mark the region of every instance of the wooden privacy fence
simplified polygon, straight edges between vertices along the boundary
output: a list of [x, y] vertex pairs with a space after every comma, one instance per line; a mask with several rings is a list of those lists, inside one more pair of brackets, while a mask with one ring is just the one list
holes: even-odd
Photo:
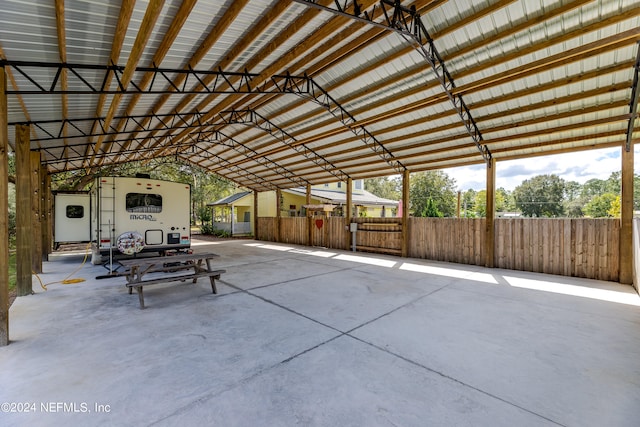
[[619, 261], [620, 219], [496, 219], [495, 266], [502, 268], [613, 281], [619, 281]]
[[[326, 217], [319, 216], [311, 218], [299, 217], [281, 217], [280, 222], [278, 227], [278, 219], [274, 217], [258, 217], [258, 240], [273, 241], [284, 243], [296, 244], [341, 249], [345, 248], [347, 234], [345, 218], [341, 217]], [[309, 224], [311, 224], [311, 237], [309, 234]]]
[[409, 244], [408, 257], [419, 258], [475, 265], [485, 265], [485, 229], [486, 219], [452, 218], [418, 218], [410, 217], [408, 234]]
[[[613, 281], [619, 281], [619, 255], [620, 219], [539, 219], [523, 218], [511, 219], [497, 218], [495, 222], [494, 267]], [[485, 265], [485, 219], [447, 218], [412, 218], [408, 219], [408, 257], [476, 265]], [[280, 218], [279, 236], [277, 236], [277, 218], [259, 218], [257, 239], [262, 240], [349, 250], [351, 238], [347, 221], [342, 217], [330, 217], [322, 219], [322, 226], [316, 221], [321, 218], [315, 217], [310, 220], [306, 218]], [[363, 251], [393, 254], [400, 254], [402, 245], [402, 224], [400, 218], [353, 218], [358, 224], [356, 248]], [[309, 225], [313, 228], [310, 238]]]

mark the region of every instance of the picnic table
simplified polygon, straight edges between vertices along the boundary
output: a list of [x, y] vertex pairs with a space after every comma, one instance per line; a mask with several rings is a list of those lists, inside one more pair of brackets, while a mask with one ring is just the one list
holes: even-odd
[[[126, 279], [130, 295], [135, 287], [139, 297], [140, 308], [144, 310], [143, 286], [172, 282], [184, 282], [191, 281], [196, 284], [198, 278], [209, 277], [213, 294], [217, 293], [215, 279], [219, 279], [226, 270], [214, 269], [213, 261], [218, 255], [211, 253], [199, 253], [195, 254], [183, 254], [167, 256], [123, 259], [118, 261], [127, 270], [122, 273]], [[145, 279], [146, 274], [157, 273], [151, 278]]]

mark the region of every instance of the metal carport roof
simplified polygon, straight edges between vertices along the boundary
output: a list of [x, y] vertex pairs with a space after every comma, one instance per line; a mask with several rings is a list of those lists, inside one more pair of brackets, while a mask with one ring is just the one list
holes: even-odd
[[[352, 178], [362, 178], [480, 163], [492, 158], [499, 160], [634, 144], [635, 122], [640, 6], [636, 0], [496, 0], [357, 1], [316, 1], [224, 0], [79, 1], [5, 0], [0, 3], [0, 56], [9, 78], [8, 107], [10, 124], [31, 123], [31, 149], [41, 151], [49, 173], [173, 155], [255, 190], [295, 187]], [[10, 145], [15, 144], [13, 131], [9, 131]]]

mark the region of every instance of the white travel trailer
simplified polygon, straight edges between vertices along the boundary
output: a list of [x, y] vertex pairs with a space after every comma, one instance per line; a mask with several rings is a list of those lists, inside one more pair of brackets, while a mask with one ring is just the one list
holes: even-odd
[[123, 253], [130, 254], [144, 251], [163, 252], [168, 250], [185, 249], [191, 246], [190, 221], [190, 202], [191, 192], [190, 185], [186, 184], [139, 177], [100, 177], [96, 179], [88, 193], [79, 194], [59, 193], [55, 196], [55, 215], [54, 232], [56, 245], [62, 242], [91, 242], [92, 250], [92, 263], [97, 264], [102, 263], [102, 255]]

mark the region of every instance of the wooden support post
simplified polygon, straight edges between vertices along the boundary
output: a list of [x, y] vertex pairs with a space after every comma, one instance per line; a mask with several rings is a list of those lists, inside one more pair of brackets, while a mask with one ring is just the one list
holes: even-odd
[[32, 252], [31, 248], [32, 230], [31, 174], [30, 159], [30, 127], [27, 125], [16, 125], [16, 136], [15, 140], [16, 152], [16, 262], [16, 280], [17, 296], [24, 296], [32, 293]]
[[633, 284], [633, 221], [634, 169], [634, 150], [633, 143], [628, 152], [623, 143], [621, 156], [622, 160], [621, 195], [621, 216], [619, 258], [619, 282], [623, 284]]
[[495, 193], [496, 163], [493, 158], [487, 162], [486, 195], [486, 219], [485, 242], [485, 267], [494, 268], [495, 238]]
[[461, 191], [458, 191], [457, 196], [457, 218], [461, 218]]
[[410, 179], [410, 173], [407, 169], [403, 172], [402, 191], [402, 234], [401, 236], [402, 240], [402, 244], [401, 253], [402, 257], [408, 257], [409, 255], [409, 217]]
[[[0, 215], [0, 346], [6, 346], [9, 342], [9, 279], [8, 275], [9, 267], [8, 219], [8, 214]], [[8, 192], [9, 186], [8, 175], [9, 171], [8, 166], [8, 152], [9, 148], [8, 139], [8, 112], [6, 92], [7, 88], [7, 80], [4, 67], [0, 67], [0, 212], [8, 213]]]
[[231, 232], [231, 236], [233, 236], [233, 232], [235, 223], [235, 211], [233, 203], [232, 203], [230, 207], [230, 216]]
[[254, 191], [254, 202], [253, 211], [254, 209], [253, 216], [253, 229], [254, 237], [255, 239], [259, 239], [258, 230], [259, 232], [258, 223], [258, 191]]
[[[313, 218], [312, 216], [313, 212], [307, 208], [306, 210], [307, 224], [307, 237], [308, 241], [307, 246], [313, 246]], [[307, 183], [306, 188], [306, 204], [308, 207], [311, 203], [311, 185]]]
[[322, 212], [323, 228], [323, 242], [322, 246], [325, 247], [333, 247], [329, 244], [334, 242], [329, 242], [329, 228], [328, 224], [329, 212], [324, 211]]
[[352, 192], [353, 182], [352, 178], [348, 178], [346, 184], [346, 208], [344, 212], [345, 218], [345, 225], [346, 229], [345, 236], [346, 234], [345, 243], [345, 248], [347, 251], [350, 250], [352, 237], [350, 230], [350, 224], [352, 220]]
[[51, 178], [47, 171], [46, 166], [42, 165], [41, 170], [42, 194], [41, 201], [42, 199], [42, 218], [43, 222], [42, 235], [42, 261], [48, 261], [48, 256], [52, 251], [53, 242], [52, 229], [53, 231], [52, 222], [52, 201], [51, 182]]
[[278, 188], [276, 191], [276, 221], [275, 228], [274, 239], [277, 243], [281, 241], [280, 231], [281, 221], [281, 202], [282, 194], [281, 189]]
[[32, 259], [32, 271], [36, 273], [42, 273], [42, 238], [41, 199], [41, 191], [42, 187], [40, 179], [40, 171], [41, 167], [40, 160], [41, 156], [39, 152], [35, 151], [30, 151], [31, 181], [31, 226], [32, 238], [31, 243]]

